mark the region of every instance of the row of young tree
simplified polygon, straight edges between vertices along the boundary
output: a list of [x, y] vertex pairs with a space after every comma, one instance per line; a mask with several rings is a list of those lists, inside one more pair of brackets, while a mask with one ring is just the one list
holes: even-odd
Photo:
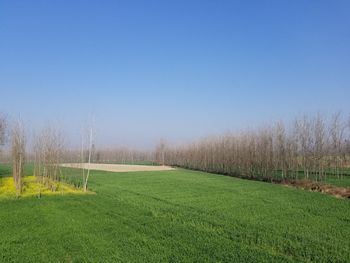
[[57, 130], [49, 127], [42, 130], [38, 135], [34, 136], [33, 146], [34, 168], [34, 175], [40, 183], [53, 191], [56, 191], [58, 186], [57, 182], [62, 181], [62, 173], [60, 165], [61, 161], [64, 151], [64, 144], [62, 134]]
[[158, 162], [163, 162], [168, 165], [177, 166], [186, 168], [261, 180], [274, 180], [299, 179], [303, 178], [317, 181], [324, 180], [329, 176], [340, 178], [350, 173], [350, 116], [347, 120], [338, 113], [327, 119], [318, 114], [314, 116], [304, 116], [287, 125], [282, 122], [278, 122], [271, 126], [249, 130], [235, 134], [230, 133], [225, 135], [206, 138], [190, 144], [174, 147], [159, 146], [156, 154]]
[[[87, 191], [90, 172], [90, 168], [82, 169], [82, 180], [75, 178], [72, 180], [71, 176], [68, 176], [61, 164], [65, 161], [73, 159], [70, 151], [66, 150], [64, 142], [64, 138], [60, 129], [54, 128], [50, 126], [41, 130], [37, 135], [33, 136], [31, 151], [26, 154], [26, 132], [22, 121], [18, 120], [10, 125], [4, 116], [0, 114], [0, 152], [6, 141], [10, 141], [10, 148], [7, 160], [12, 163], [12, 173], [17, 194], [17, 196], [21, 195], [23, 184], [24, 170], [26, 159], [34, 166], [33, 170], [33, 174], [39, 184], [53, 191], [57, 191], [59, 186], [60, 182], [73, 183], [75, 186], [80, 187], [85, 191]], [[92, 126], [91, 127], [91, 132], [86, 136], [82, 138], [82, 149], [78, 158], [77, 162], [92, 162], [93, 141]], [[39, 195], [40, 193], [42, 189], [39, 189]]]

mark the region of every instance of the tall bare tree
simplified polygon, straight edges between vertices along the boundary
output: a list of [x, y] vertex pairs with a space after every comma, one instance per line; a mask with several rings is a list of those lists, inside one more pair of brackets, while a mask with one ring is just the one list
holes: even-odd
[[61, 168], [60, 165], [64, 150], [64, 143], [62, 134], [60, 130], [49, 126], [50, 127], [45, 128], [35, 137], [34, 142], [34, 174], [39, 180], [53, 191], [56, 191], [57, 186], [56, 182], [60, 181]]
[[22, 189], [22, 180], [24, 168], [25, 158], [25, 133], [22, 121], [18, 120], [15, 124], [12, 130], [12, 141], [11, 148], [13, 167], [13, 177], [16, 189], [17, 196], [21, 195]]
[[[88, 182], [90, 175], [90, 166], [93, 156], [92, 156], [94, 148], [94, 119], [93, 116], [91, 120], [90, 127], [88, 128], [87, 145], [88, 143], [87, 156], [87, 169], [86, 174], [85, 176], [84, 163], [82, 163], [83, 175], [83, 190], [86, 191], [87, 191], [88, 187]], [[85, 153], [84, 144], [85, 146], [84, 134], [82, 137], [82, 160], [84, 160], [84, 151]]]
[[88, 165], [87, 172], [84, 183], [83, 188], [84, 191], [87, 191], [89, 177], [90, 175], [90, 167], [92, 154], [93, 138], [93, 126], [91, 126], [90, 129], [89, 137], [88, 152]]
[[165, 163], [165, 154], [166, 144], [164, 139], [162, 138], [159, 143], [156, 149], [156, 157], [158, 161], [161, 165], [164, 165]]
[[[5, 116], [0, 113], [0, 157], [3, 157], [1, 156], [2, 152], [2, 147], [4, 146], [5, 142], [6, 126], [6, 120]], [[0, 160], [1, 162], [1, 158]]]

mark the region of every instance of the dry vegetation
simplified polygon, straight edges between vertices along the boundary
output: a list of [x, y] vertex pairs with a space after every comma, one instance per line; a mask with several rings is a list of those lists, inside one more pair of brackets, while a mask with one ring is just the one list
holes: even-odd
[[61, 133], [57, 130], [51, 128], [43, 129], [39, 135], [35, 137], [34, 142], [34, 174], [39, 182], [49, 188], [53, 191], [56, 191], [57, 182], [60, 180], [60, 164], [63, 153], [63, 139]]
[[23, 125], [21, 121], [17, 121], [12, 131], [12, 143], [11, 148], [13, 173], [13, 178], [16, 190], [17, 197], [18, 196], [20, 196], [22, 191], [22, 180], [24, 168], [25, 160], [25, 135]]

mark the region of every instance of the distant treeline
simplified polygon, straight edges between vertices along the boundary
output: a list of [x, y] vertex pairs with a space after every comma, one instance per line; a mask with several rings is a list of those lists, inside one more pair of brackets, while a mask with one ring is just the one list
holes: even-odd
[[130, 164], [150, 164], [154, 162], [154, 153], [151, 151], [147, 151], [135, 150], [124, 147], [120, 148], [116, 148], [104, 149], [95, 150], [93, 153], [93, 161], [97, 163], [109, 163]]
[[[98, 148], [93, 147], [91, 157], [91, 162], [96, 163], [105, 163], [128, 164], [140, 164], [155, 165], [159, 163], [156, 160], [154, 151], [144, 151], [131, 149], [124, 147], [118, 147], [105, 149], [103, 148], [96, 149]], [[80, 151], [82, 150], [73, 150], [62, 148], [60, 150], [60, 158], [59, 156], [60, 163], [75, 163], [88, 162], [88, 150]], [[34, 150], [26, 153], [26, 158], [28, 162], [37, 162], [38, 159], [36, 151], [38, 146], [35, 145]], [[7, 163], [11, 162], [11, 156], [10, 152], [2, 152], [0, 156], [0, 162]], [[40, 144], [44, 145], [44, 141]]]
[[[104, 163], [127, 164], [156, 164], [155, 162], [154, 151], [145, 151], [130, 149], [125, 147], [103, 148], [97, 148], [94, 146], [92, 147], [91, 162], [94, 163]], [[81, 151], [77, 150], [66, 150], [62, 158], [62, 162], [88, 162], [88, 156], [87, 151], [82, 153]]]
[[248, 130], [235, 134], [228, 134], [202, 139], [187, 145], [172, 147], [158, 147], [158, 162], [162, 162], [161, 158], [163, 154], [165, 164], [203, 171], [264, 180], [298, 179], [303, 178], [313, 180], [323, 180], [328, 176], [341, 177], [349, 173], [350, 165], [350, 118], [346, 119], [339, 113], [327, 119], [319, 114], [315, 116], [304, 116], [287, 125], [281, 121], [266, 127]]

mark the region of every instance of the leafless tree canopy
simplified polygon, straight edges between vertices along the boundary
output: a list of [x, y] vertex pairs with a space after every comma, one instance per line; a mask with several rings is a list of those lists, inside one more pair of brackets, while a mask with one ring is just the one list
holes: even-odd
[[[144, 151], [131, 149], [126, 147], [104, 148], [95, 148], [93, 144], [92, 148], [91, 161], [93, 163], [113, 163], [128, 164], [139, 163], [149, 161], [154, 161], [154, 155], [153, 151]], [[84, 149], [83, 154], [79, 151], [70, 151], [66, 153], [64, 157], [67, 162], [88, 162], [88, 157], [89, 153], [88, 149]]]
[[54, 182], [60, 181], [60, 164], [63, 154], [64, 150], [63, 145], [63, 138], [61, 132], [50, 127], [42, 130], [40, 134], [35, 137], [34, 142], [34, 175], [43, 183], [53, 191], [55, 191], [56, 184]]
[[21, 193], [22, 189], [22, 180], [24, 168], [25, 156], [25, 134], [22, 122], [21, 121], [17, 121], [12, 130], [12, 139], [11, 150], [13, 165], [13, 177], [18, 197]]
[[166, 143], [164, 139], [161, 139], [159, 143], [156, 147], [155, 153], [155, 157], [158, 163], [162, 165], [165, 165], [165, 155], [166, 147]]
[[162, 162], [160, 156], [164, 155], [166, 164], [204, 171], [268, 180], [298, 179], [305, 178], [316, 180], [323, 180], [328, 176], [341, 177], [350, 163], [350, 123], [343, 119], [341, 114], [337, 113], [327, 120], [318, 114], [312, 117], [304, 116], [287, 125], [282, 122], [278, 122], [270, 127], [247, 131], [236, 134], [229, 134], [203, 139], [188, 145], [177, 147], [169, 147], [165, 149], [158, 147], [157, 151], [158, 162]]

